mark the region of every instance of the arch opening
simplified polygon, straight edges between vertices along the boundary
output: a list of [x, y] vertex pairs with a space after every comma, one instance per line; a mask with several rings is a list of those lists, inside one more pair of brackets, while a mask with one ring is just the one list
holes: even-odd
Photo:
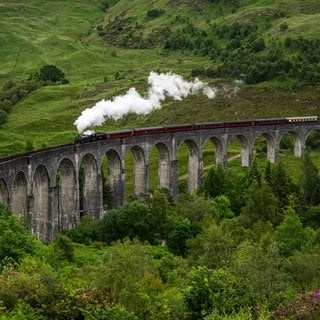
[[219, 138], [215, 137], [212, 137], [205, 141], [205, 142], [202, 148], [202, 152], [203, 168], [205, 170], [209, 169], [212, 166], [216, 166], [221, 165], [222, 167], [226, 167], [226, 158], [224, 154], [223, 146], [222, 142]]
[[234, 166], [249, 167], [251, 164], [252, 151], [250, 149], [250, 145], [246, 137], [242, 135], [239, 135], [232, 137], [228, 144], [228, 166]]
[[301, 157], [303, 155], [304, 149], [301, 139], [297, 133], [289, 131], [282, 135], [279, 143], [280, 149], [280, 156], [288, 156], [293, 155], [297, 157]]
[[23, 221], [24, 224], [28, 226], [29, 229], [31, 226], [31, 218], [28, 213], [28, 201], [27, 184], [27, 180], [25, 175], [23, 171], [19, 171], [15, 177], [12, 187], [12, 201], [11, 199], [12, 207], [12, 211], [16, 216], [18, 218]]
[[259, 159], [265, 159], [271, 163], [275, 163], [277, 161], [278, 151], [276, 147], [275, 139], [269, 134], [267, 133], [263, 133], [257, 137], [254, 142], [253, 149], [253, 155]]

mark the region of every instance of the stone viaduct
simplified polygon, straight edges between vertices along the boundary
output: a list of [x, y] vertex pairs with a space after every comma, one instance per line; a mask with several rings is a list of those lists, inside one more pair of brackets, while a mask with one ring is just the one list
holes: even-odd
[[[112, 199], [111, 207], [114, 208], [124, 203], [126, 196], [126, 175], [125, 168], [127, 155], [131, 151], [133, 158], [133, 182], [134, 194], [139, 195], [147, 192], [149, 188], [149, 157], [153, 148], [158, 150], [158, 186], [168, 188], [171, 192], [174, 200], [178, 201], [178, 149], [184, 142], [189, 149], [188, 166], [188, 189], [191, 194], [202, 182], [203, 165], [202, 152], [206, 142], [211, 141], [215, 147], [215, 164], [220, 164], [226, 169], [228, 162], [228, 146], [231, 140], [237, 137], [241, 147], [241, 166], [250, 166], [253, 154], [254, 145], [258, 137], [264, 136], [267, 146], [267, 158], [272, 164], [278, 160], [280, 139], [287, 133], [291, 133], [294, 139], [294, 154], [298, 157], [302, 156], [304, 152], [307, 138], [311, 131], [320, 129], [320, 123], [305, 123], [301, 122], [281, 125], [225, 128], [171, 133], [156, 134], [145, 136], [134, 136], [110, 140], [105, 140], [77, 145], [71, 144], [36, 151], [7, 158], [0, 160], [0, 200], [10, 205], [15, 215], [28, 219], [31, 231], [42, 241], [48, 241], [62, 229], [74, 227], [80, 221], [80, 215], [90, 215], [96, 219], [102, 218], [103, 210], [103, 170], [111, 189]], [[101, 164], [106, 157], [107, 168]]]

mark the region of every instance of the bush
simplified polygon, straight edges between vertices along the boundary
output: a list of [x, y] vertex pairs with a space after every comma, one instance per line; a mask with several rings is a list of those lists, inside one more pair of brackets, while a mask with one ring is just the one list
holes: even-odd
[[15, 263], [20, 261], [24, 257], [29, 254], [35, 253], [35, 246], [36, 242], [34, 238], [27, 230], [17, 219], [16, 217], [12, 215], [10, 208], [2, 203], [0, 205], [0, 270], [9, 262]]
[[74, 241], [74, 242], [89, 245], [93, 242], [98, 240], [99, 237], [98, 222], [94, 220], [91, 216], [87, 215], [82, 217], [80, 223], [75, 226], [75, 228], [71, 229], [66, 229], [62, 230], [62, 233]]
[[316, 293], [300, 293], [295, 300], [291, 301], [285, 306], [275, 311], [275, 319], [282, 320], [305, 320], [320, 319], [320, 290]]
[[6, 111], [5, 110], [1, 110], [0, 108], [0, 127], [1, 129], [2, 125], [6, 123], [7, 121], [8, 115]]
[[65, 79], [65, 74], [59, 69], [56, 66], [52, 65], [46, 65], [40, 69], [39, 78], [39, 79], [45, 83], [51, 82], [55, 83], [61, 81], [59, 82], [66, 83], [64, 82], [68, 80]]
[[147, 15], [148, 17], [153, 18], [159, 17], [161, 15], [166, 11], [159, 9], [150, 9], [152, 10], [148, 10]]
[[154, 244], [155, 233], [153, 232], [156, 230], [154, 218], [150, 209], [144, 200], [135, 200], [120, 207], [107, 212], [102, 219], [99, 225], [99, 232], [101, 239], [99, 240], [110, 243], [117, 240], [121, 240], [128, 236], [131, 240], [137, 238], [142, 241], [147, 241]]
[[52, 242], [53, 248], [54, 248], [54, 252], [58, 255], [60, 259], [70, 262], [74, 261], [74, 247], [72, 242], [71, 239], [64, 235], [59, 234], [55, 237]]

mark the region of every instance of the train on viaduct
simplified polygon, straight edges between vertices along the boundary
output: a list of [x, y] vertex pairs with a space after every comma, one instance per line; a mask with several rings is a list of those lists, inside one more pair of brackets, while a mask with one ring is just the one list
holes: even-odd
[[[228, 147], [232, 139], [238, 138], [241, 148], [241, 166], [250, 166], [253, 155], [254, 145], [258, 138], [264, 136], [267, 147], [267, 158], [272, 164], [278, 161], [280, 141], [285, 134], [290, 133], [294, 139], [294, 153], [298, 158], [304, 154], [307, 138], [312, 131], [320, 129], [320, 124], [316, 115], [306, 117], [295, 117], [189, 124], [133, 129], [77, 137], [73, 143], [30, 152], [0, 159], [0, 200], [6, 203], [12, 208], [12, 212], [19, 217], [24, 217], [30, 221], [30, 229], [37, 238], [45, 242], [49, 241], [64, 228], [72, 228], [79, 222], [81, 215], [91, 215], [95, 220], [103, 216], [103, 169], [111, 190], [112, 200], [110, 208], [114, 208], [126, 202], [126, 158], [130, 151], [133, 157], [133, 191], [135, 195], [145, 194], [150, 186], [150, 154], [155, 147], [158, 152], [158, 187], [170, 189], [174, 201], [178, 201], [178, 150], [184, 142], [189, 149], [188, 162], [188, 192], [192, 193], [201, 185], [203, 173], [203, 147], [210, 140], [215, 148], [215, 163], [227, 168], [228, 162]], [[102, 165], [105, 158], [107, 159], [107, 169]], [[83, 178], [80, 187], [80, 174]]]

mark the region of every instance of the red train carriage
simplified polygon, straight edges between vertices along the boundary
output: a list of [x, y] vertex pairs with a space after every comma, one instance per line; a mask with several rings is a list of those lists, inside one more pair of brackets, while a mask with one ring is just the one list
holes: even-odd
[[105, 133], [105, 139], [108, 140], [113, 139], [126, 138], [132, 136], [134, 136], [134, 130], [132, 129], [125, 129], [127, 130], [122, 130], [118, 131], [110, 132]]
[[181, 124], [177, 125], [172, 125], [164, 127], [164, 132], [169, 133], [182, 132], [186, 131], [190, 131], [194, 130], [194, 124]]
[[164, 127], [160, 126], [156, 127], [150, 127], [140, 128], [134, 129], [134, 136], [148, 135], [155, 134], [159, 134], [164, 133]]
[[196, 123], [194, 126], [194, 130], [206, 130], [215, 129], [224, 128], [224, 122], [209, 122], [205, 123]]
[[247, 127], [254, 126], [254, 120], [239, 120], [237, 121], [229, 121], [225, 122], [225, 128], [229, 128], [242, 127]]
[[279, 125], [288, 123], [287, 119], [285, 118], [273, 118], [271, 119], [258, 119], [254, 120], [256, 126], [274, 125]]

